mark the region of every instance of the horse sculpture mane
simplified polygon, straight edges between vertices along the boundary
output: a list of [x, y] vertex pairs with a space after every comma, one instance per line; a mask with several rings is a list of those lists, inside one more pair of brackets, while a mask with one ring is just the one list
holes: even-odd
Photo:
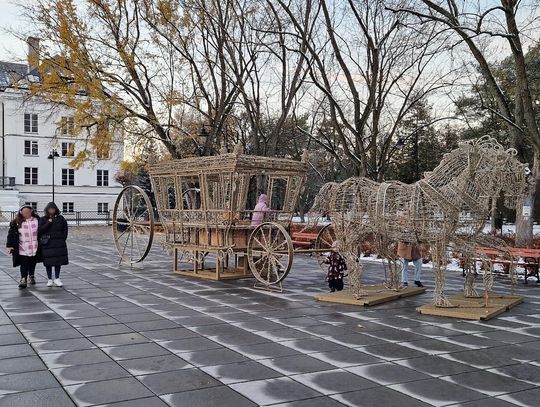
[[516, 149], [505, 150], [494, 138], [483, 137], [479, 139], [460, 143], [458, 148], [445, 155], [437, 167], [416, 183], [406, 184], [396, 181], [377, 182], [363, 177], [352, 177], [340, 183], [324, 184], [315, 200], [317, 212], [331, 215], [339, 247], [349, 266], [353, 295], [360, 297], [365, 294], [360, 282], [362, 266], [357, 260], [357, 251], [361, 243], [369, 237], [374, 237], [379, 254], [389, 261], [390, 275], [389, 288], [399, 290], [401, 286], [396, 263], [394, 243], [401, 241], [429, 244], [433, 253], [437, 287], [434, 296], [434, 303], [438, 306], [451, 306], [444, 293], [444, 274], [447, 262], [447, 249], [450, 244], [470, 251], [477, 244], [490, 209], [491, 199], [496, 199], [503, 192], [508, 203], [515, 203], [526, 187], [524, 165], [516, 159]]

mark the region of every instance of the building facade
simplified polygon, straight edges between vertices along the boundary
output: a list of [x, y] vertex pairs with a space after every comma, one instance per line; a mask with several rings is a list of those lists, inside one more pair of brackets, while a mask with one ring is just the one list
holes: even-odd
[[[115, 200], [122, 187], [115, 178], [124, 155], [124, 147], [120, 137], [113, 136], [113, 142], [108, 152], [99, 156], [87, 146], [87, 140], [73, 135], [75, 123], [68, 110], [54, 109], [48, 104], [34, 98], [28, 100], [25, 90], [12, 86], [13, 79], [32, 72], [25, 64], [0, 63], [0, 120], [2, 168], [0, 191], [0, 210], [5, 211], [16, 209], [27, 202], [41, 211], [53, 198], [60, 209], [65, 213], [87, 211], [104, 213], [113, 209]], [[71, 168], [70, 163], [79, 151], [86, 148], [91, 151], [89, 160], [80, 168]]]

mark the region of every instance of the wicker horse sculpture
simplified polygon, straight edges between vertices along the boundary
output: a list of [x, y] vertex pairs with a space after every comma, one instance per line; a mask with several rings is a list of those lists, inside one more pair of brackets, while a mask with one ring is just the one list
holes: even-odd
[[[359, 244], [369, 238], [374, 238], [376, 247], [380, 255], [388, 261], [390, 276], [387, 287], [396, 290], [401, 289], [399, 274], [400, 270], [396, 262], [395, 243], [401, 241], [430, 245], [432, 251], [436, 285], [434, 293], [434, 305], [441, 307], [452, 307], [445, 294], [445, 275], [449, 247], [471, 256], [478, 244], [504, 250], [504, 241], [482, 234], [491, 206], [491, 200], [504, 195], [506, 207], [515, 208], [526, 187], [526, 165], [519, 162], [513, 149], [505, 150], [495, 139], [484, 137], [477, 140], [461, 143], [458, 148], [445, 155], [438, 167], [414, 184], [405, 184], [395, 181], [378, 183], [366, 178], [350, 178], [341, 183], [330, 183], [323, 186], [315, 201], [314, 211], [331, 215], [339, 247], [347, 262], [352, 293], [356, 299], [366, 295], [361, 283], [362, 266], [358, 259]], [[472, 296], [476, 294], [473, 285], [474, 279], [471, 274], [466, 277], [465, 293]], [[484, 283], [486, 290], [491, 290], [492, 278], [486, 273]]]

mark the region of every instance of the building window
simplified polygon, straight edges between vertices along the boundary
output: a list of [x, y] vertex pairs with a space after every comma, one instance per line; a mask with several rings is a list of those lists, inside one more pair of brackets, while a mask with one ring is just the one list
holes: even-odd
[[25, 205], [29, 205], [30, 206], [35, 210], [37, 210], [37, 202], [25, 202]]
[[38, 154], [38, 141], [26, 140], [24, 142], [24, 154], [26, 155], [33, 156], [37, 156]]
[[34, 113], [25, 113], [24, 116], [24, 129], [25, 133], [38, 133], [38, 115]]
[[107, 213], [109, 210], [109, 204], [107, 203], [97, 203], [97, 207], [98, 213]]
[[100, 160], [106, 160], [110, 159], [110, 146], [105, 146], [100, 148], [96, 151], [97, 159]]
[[62, 207], [62, 212], [67, 213], [73, 213], [74, 211], [74, 203], [72, 202], [63, 202]]
[[61, 131], [62, 135], [73, 135], [74, 133], [74, 121], [73, 117], [62, 117], [61, 120], [62, 124]]
[[109, 186], [109, 171], [107, 170], [97, 170], [97, 186]]
[[62, 185], [66, 185], [73, 186], [74, 184], [74, 169], [62, 169]]
[[29, 185], [34, 185], [38, 184], [38, 168], [36, 167], [25, 167], [24, 170], [24, 184]]
[[75, 152], [75, 143], [71, 142], [62, 142], [61, 145], [61, 153], [62, 157], [73, 157]]

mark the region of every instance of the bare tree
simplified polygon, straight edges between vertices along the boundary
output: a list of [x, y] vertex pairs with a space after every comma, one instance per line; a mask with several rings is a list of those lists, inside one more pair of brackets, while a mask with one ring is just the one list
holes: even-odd
[[[536, 8], [534, 1], [502, 0], [493, 3], [469, 2], [451, 0], [444, 2], [428, 0], [423, 0], [415, 7], [397, 7], [391, 8], [398, 13], [406, 12], [417, 18], [420, 23], [428, 25], [439, 24], [439, 30], [448, 29], [455, 34], [457, 42], [463, 42], [476, 62], [487, 89], [496, 103], [496, 109], [492, 111], [504, 122], [513, 142], [513, 146], [522, 151], [526, 144], [532, 147], [534, 154], [531, 168], [532, 174], [524, 200], [526, 206], [530, 208], [530, 214], [526, 217], [518, 208], [517, 221], [516, 246], [531, 245], [533, 237], [534, 202], [540, 178], [540, 132], [535, 118], [533, 100], [530, 89], [530, 84], [526, 69], [523, 42], [528, 40], [530, 33], [538, 29]], [[483, 45], [486, 40], [490, 42], [500, 40], [506, 44], [513, 61], [515, 69], [515, 94], [505, 94], [494, 72], [491, 49]], [[527, 13], [529, 17], [518, 17], [521, 13]]]
[[[444, 33], [436, 32], [435, 25], [419, 31], [404, 16], [395, 14], [385, 8], [386, 3], [381, 0], [368, 2], [351, 0], [334, 2], [311, 0], [300, 2], [288, 2], [278, 0], [279, 5], [285, 12], [292, 25], [292, 34], [300, 45], [296, 50], [304, 56], [309, 66], [309, 78], [317, 90], [316, 103], [325, 104], [337, 138], [320, 134], [314, 139], [339, 159], [338, 152], [343, 151], [345, 159], [353, 166], [355, 174], [381, 180], [388, 163], [396, 152], [396, 141], [400, 138], [407, 139], [408, 135], [399, 134], [401, 121], [418, 102], [447, 86], [452, 74], [439, 75], [439, 71], [432, 69], [444, 46]], [[309, 16], [312, 21], [309, 25], [302, 22], [301, 16]], [[305, 26], [315, 28], [308, 31]]]

